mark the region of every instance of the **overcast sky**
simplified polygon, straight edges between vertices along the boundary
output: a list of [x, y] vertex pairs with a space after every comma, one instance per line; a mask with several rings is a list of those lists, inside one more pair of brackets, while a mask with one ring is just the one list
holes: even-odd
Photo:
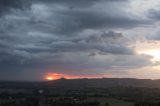
[[63, 77], [67, 76], [75, 78], [80, 77], [117, 77], [150, 78], [154, 79], [160, 78], [160, 4], [159, 0], [0, 0], [0, 80], [43, 80], [46, 75], [58, 75]]

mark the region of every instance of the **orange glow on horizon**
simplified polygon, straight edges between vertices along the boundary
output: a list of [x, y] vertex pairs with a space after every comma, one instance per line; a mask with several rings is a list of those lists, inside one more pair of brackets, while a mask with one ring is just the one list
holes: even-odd
[[62, 78], [64, 76], [62, 74], [54, 73], [47, 73], [45, 76], [45, 80], [51, 80], [49, 81], [53, 80], [56, 80]]
[[50, 77], [46, 77], [47, 80], [54, 80], [54, 78]]
[[103, 76], [85, 76], [71, 75], [59, 73], [46, 73], [44, 79], [50, 81], [59, 79], [63, 78], [70, 79], [75, 79], [88, 78], [101, 78], [105, 77], [106, 78], [111, 77], [111, 75]]

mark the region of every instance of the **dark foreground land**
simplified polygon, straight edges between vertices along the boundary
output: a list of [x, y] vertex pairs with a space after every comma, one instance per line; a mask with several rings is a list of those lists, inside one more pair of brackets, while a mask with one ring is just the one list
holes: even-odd
[[45, 82], [0, 82], [0, 106], [160, 106], [160, 80], [138, 79], [131, 79], [127, 78], [123, 79], [111, 78], [104, 78], [102, 79], [76, 79], [70, 80], [62, 79], [53, 81]]

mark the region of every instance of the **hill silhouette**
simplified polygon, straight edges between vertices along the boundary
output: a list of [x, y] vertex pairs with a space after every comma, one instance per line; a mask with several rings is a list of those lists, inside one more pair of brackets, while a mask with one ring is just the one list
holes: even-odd
[[11, 82], [5, 81], [1, 81], [0, 83], [0, 87], [53, 87], [70, 88], [79, 88], [92, 87], [101, 88], [114, 87], [118, 86], [131, 87], [143, 87], [156, 88], [160, 88], [160, 81], [159, 79], [155, 80], [147, 79], [142, 79], [126, 78], [97, 78], [89, 79], [85, 78], [81, 79], [67, 79], [64, 78], [60, 79], [51, 81], [37, 82], [27, 82], [9, 81]]

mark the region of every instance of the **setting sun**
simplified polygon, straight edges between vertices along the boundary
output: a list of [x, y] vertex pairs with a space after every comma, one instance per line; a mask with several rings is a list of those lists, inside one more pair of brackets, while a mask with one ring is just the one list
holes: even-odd
[[50, 80], [48, 81], [55, 80], [59, 79], [65, 76], [63, 74], [53, 73], [46, 73], [45, 78], [45, 80]]
[[50, 81], [55, 79], [52, 77], [46, 77], [46, 80], [50, 80]]

